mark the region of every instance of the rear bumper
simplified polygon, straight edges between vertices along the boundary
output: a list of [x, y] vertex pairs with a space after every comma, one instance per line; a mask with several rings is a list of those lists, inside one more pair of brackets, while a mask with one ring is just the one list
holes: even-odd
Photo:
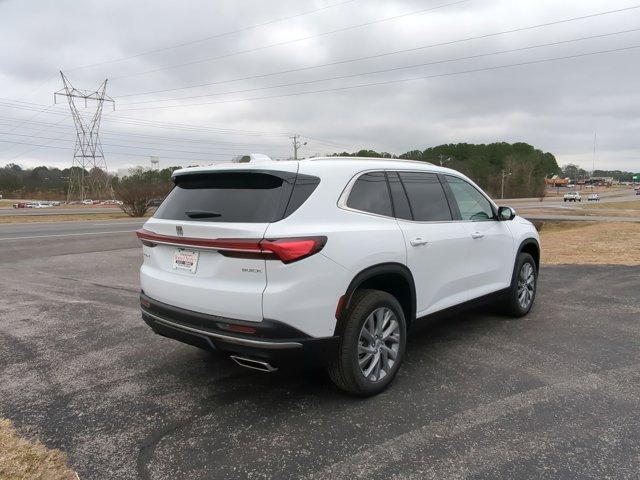
[[[316, 338], [309, 336], [292, 327], [277, 321], [265, 319], [261, 322], [249, 322], [200, 313], [168, 305], [153, 299], [142, 293], [140, 294], [142, 318], [156, 333], [206, 350], [222, 352], [227, 355], [238, 355], [265, 361], [279, 368], [284, 368], [290, 365], [308, 364], [312, 365], [325, 364], [335, 358], [338, 345], [338, 336]], [[239, 330], [243, 330], [248, 333], [235, 333]]]

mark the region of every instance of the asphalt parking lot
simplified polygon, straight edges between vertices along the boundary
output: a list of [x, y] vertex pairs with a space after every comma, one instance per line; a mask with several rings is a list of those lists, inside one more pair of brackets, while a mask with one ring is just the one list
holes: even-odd
[[38, 238], [3, 241], [0, 249], [0, 414], [48, 445], [66, 451], [81, 479], [278, 478], [456, 479], [461, 478], [638, 478], [640, 463], [640, 281], [636, 267], [545, 267], [541, 273], [537, 302], [528, 318], [513, 321], [483, 309], [425, 325], [411, 338], [405, 362], [391, 389], [375, 398], [359, 399], [341, 394], [320, 371], [267, 374], [241, 369], [227, 360], [153, 334], [139, 317], [137, 270], [142, 256], [130, 232], [106, 234], [90, 238]]

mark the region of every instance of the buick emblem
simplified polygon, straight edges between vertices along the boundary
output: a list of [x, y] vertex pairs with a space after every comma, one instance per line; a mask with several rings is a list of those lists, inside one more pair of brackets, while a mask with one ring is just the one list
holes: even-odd
[[183, 230], [182, 226], [176, 226], [176, 232], [177, 236], [183, 236]]

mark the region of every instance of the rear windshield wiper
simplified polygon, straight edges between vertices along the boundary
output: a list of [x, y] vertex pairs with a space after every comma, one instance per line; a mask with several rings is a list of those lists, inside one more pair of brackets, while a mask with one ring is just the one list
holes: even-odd
[[222, 215], [221, 214], [217, 212], [198, 210], [189, 210], [184, 213], [190, 218], [210, 218], [219, 217]]

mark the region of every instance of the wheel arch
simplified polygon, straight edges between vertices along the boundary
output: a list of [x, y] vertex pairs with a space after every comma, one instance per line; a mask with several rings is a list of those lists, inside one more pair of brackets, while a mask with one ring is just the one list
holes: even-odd
[[540, 247], [538, 241], [534, 238], [528, 238], [522, 241], [518, 249], [518, 253], [526, 253], [530, 254], [533, 258], [535, 262], [536, 266], [536, 270], [539, 271], [540, 263]]
[[359, 272], [351, 281], [343, 297], [342, 305], [336, 315], [338, 320], [336, 324], [335, 335], [339, 335], [346, 319], [345, 313], [350, 309], [354, 293], [362, 288], [381, 290], [391, 294], [396, 298], [402, 307], [408, 327], [412, 324], [416, 314], [416, 294], [414, 278], [409, 269], [405, 265], [398, 263], [384, 263], [371, 266]]

